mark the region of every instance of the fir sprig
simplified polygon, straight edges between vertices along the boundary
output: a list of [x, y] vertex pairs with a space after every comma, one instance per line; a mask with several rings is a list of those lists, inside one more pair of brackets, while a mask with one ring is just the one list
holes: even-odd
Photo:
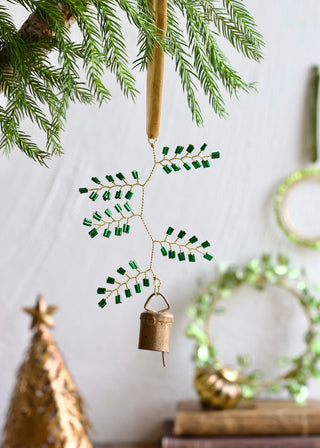
[[[99, 103], [110, 100], [111, 94], [103, 76], [107, 70], [114, 74], [124, 94], [134, 99], [137, 93], [135, 81], [127, 51], [119, 10], [124, 11], [127, 19], [138, 30], [137, 58], [132, 65], [144, 71], [155, 45], [159, 46], [173, 59], [194, 120], [199, 126], [203, 121], [197, 97], [197, 89], [199, 85], [208, 97], [209, 103], [220, 116], [227, 115], [221, 83], [231, 96], [241, 90], [250, 91], [252, 84], [246, 83], [232, 67], [217, 44], [216, 35], [224, 36], [239, 51], [249, 58], [260, 61], [262, 57], [263, 40], [257, 29], [254, 21], [241, 0], [223, 0], [220, 7], [212, 0], [168, 0], [168, 23], [166, 40], [162, 38], [153, 21], [153, 13], [147, 0], [64, 0], [55, 3], [50, 0], [8, 0], [6, 2], [23, 6], [30, 17], [18, 32], [15, 26], [10, 11], [5, 5], [0, 5], [0, 89], [5, 97], [0, 106], [0, 149], [8, 154], [16, 147], [30, 157], [44, 165], [53, 154], [60, 154], [64, 151], [60, 139], [65, 125], [67, 110], [71, 102], [91, 103], [95, 101]], [[23, 131], [26, 120], [34, 123], [44, 133], [46, 144], [35, 143], [32, 138]], [[72, 21], [77, 21], [82, 37], [80, 43], [71, 38], [69, 26]], [[47, 55], [53, 50], [57, 52], [58, 61], [54, 66]], [[81, 76], [83, 67], [87, 75], [84, 81]]]

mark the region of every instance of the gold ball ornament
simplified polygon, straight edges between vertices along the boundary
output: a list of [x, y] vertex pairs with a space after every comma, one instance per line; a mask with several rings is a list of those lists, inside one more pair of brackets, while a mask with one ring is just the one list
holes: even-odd
[[224, 409], [236, 406], [241, 397], [241, 388], [237, 382], [238, 378], [238, 373], [236, 370], [224, 367], [219, 370], [217, 370], [211, 367], [205, 367], [207, 368], [197, 369], [194, 381], [195, 387], [200, 397], [201, 401], [204, 406], [219, 409]]

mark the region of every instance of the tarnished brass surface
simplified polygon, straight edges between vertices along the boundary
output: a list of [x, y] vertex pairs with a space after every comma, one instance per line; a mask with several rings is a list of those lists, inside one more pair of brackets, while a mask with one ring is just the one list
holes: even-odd
[[224, 367], [220, 370], [216, 370], [208, 367], [209, 368], [197, 369], [194, 384], [197, 391], [204, 406], [220, 409], [224, 409], [236, 406], [241, 397], [241, 390], [239, 384], [237, 383], [238, 375], [238, 371]]

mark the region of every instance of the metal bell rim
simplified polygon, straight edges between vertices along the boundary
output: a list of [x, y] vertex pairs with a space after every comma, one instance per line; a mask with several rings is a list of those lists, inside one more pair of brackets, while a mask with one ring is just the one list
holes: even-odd
[[140, 320], [145, 320], [149, 318], [147, 317], [154, 317], [159, 322], [168, 323], [172, 323], [174, 322], [174, 318], [173, 314], [170, 313], [165, 311], [165, 312], [160, 311], [148, 310], [147, 311], [143, 311], [140, 315]]

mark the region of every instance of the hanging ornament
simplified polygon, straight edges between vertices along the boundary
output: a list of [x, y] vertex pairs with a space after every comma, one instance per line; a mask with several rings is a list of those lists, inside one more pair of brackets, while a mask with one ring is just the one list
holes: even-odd
[[205, 407], [209, 407], [219, 409], [226, 409], [237, 405], [241, 398], [241, 389], [238, 383], [239, 373], [237, 370], [224, 366], [218, 370], [212, 367], [197, 369], [194, 381], [195, 388], [198, 393], [202, 403]]
[[[298, 230], [291, 220], [287, 210], [287, 203], [290, 193], [302, 183], [312, 181], [320, 182], [320, 168], [312, 167], [296, 171], [291, 174], [282, 182], [278, 188], [275, 200], [275, 211], [278, 224], [282, 230], [289, 239], [297, 244], [314, 249], [320, 249], [320, 235], [314, 237], [305, 234]], [[311, 162], [314, 163], [318, 161], [318, 105], [319, 83], [319, 67], [313, 67], [312, 72], [312, 77], [310, 87], [310, 94], [309, 103], [310, 103], [308, 139], [307, 146], [309, 153]]]
[[[162, 352], [163, 365], [165, 366], [164, 353], [169, 351], [169, 340], [170, 328], [174, 320], [173, 315], [169, 313], [170, 306], [165, 296], [158, 292], [150, 295], [144, 306], [145, 311], [140, 314], [140, 332], [138, 349], [141, 349]], [[156, 295], [162, 297], [166, 304], [166, 308], [157, 311], [148, 308], [147, 306], [151, 299]]]
[[[221, 154], [217, 151], [208, 154], [206, 142], [197, 151], [194, 145], [190, 144], [185, 147], [178, 145], [171, 154], [169, 146], [164, 146], [160, 155], [156, 150], [156, 142], [159, 135], [161, 114], [164, 67], [164, 54], [160, 47], [155, 46], [152, 52], [152, 57], [147, 66], [147, 81], [146, 128], [148, 140], [153, 154], [153, 162], [149, 174], [145, 180], [141, 180], [138, 170], [131, 171], [132, 180], [129, 180], [121, 171], [115, 175], [107, 174], [102, 182], [98, 177], [91, 177], [94, 186], [90, 188], [82, 187], [78, 190], [82, 194], [88, 194], [91, 201], [95, 202], [100, 198], [106, 205], [103, 211], [95, 211], [92, 217], [84, 219], [83, 224], [89, 228], [89, 237], [94, 238], [101, 234], [103, 238], [109, 239], [114, 236], [127, 236], [130, 232], [132, 223], [136, 220], [141, 221], [151, 241], [151, 252], [149, 264], [142, 269], [135, 260], [129, 261], [128, 266], [121, 266], [116, 270], [117, 274], [108, 276], [106, 280], [107, 285], [98, 287], [97, 293], [103, 296], [98, 303], [101, 308], [105, 307], [110, 298], [114, 297], [116, 305], [122, 303], [123, 298], [130, 298], [134, 293], [138, 294], [142, 293], [143, 289], [153, 285], [154, 290], [145, 304], [145, 311], [140, 315], [141, 323], [139, 343], [139, 348], [158, 351], [162, 352], [164, 366], [164, 353], [169, 351], [169, 333], [174, 317], [168, 312], [170, 306], [168, 301], [161, 292], [161, 281], [154, 268], [154, 256], [156, 252], [170, 260], [187, 261], [193, 263], [198, 255], [211, 262], [213, 255], [206, 251], [210, 244], [206, 239], [202, 241], [195, 235], [188, 235], [183, 229], [176, 231], [170, 225], [162, 238], [155, 238], [149, 228], [144, 215], [146, 189], [157, 169], [161, 168], [166, 175], [183, 171], [205, 169], [210, 167], [210, 160], [218, 159]], [[150, 5], [150, 13], [159, 32], [159, 38], [165, 39], [167, 18], [167, 0], [154, 0]], [[159, 312], [146, 307], [153, 296], [160, 296], [165, 302], [167, 307]], [[131, 200], [137, 191], [141, 193], [141, 201], [138, 210], [131, 204]]]

